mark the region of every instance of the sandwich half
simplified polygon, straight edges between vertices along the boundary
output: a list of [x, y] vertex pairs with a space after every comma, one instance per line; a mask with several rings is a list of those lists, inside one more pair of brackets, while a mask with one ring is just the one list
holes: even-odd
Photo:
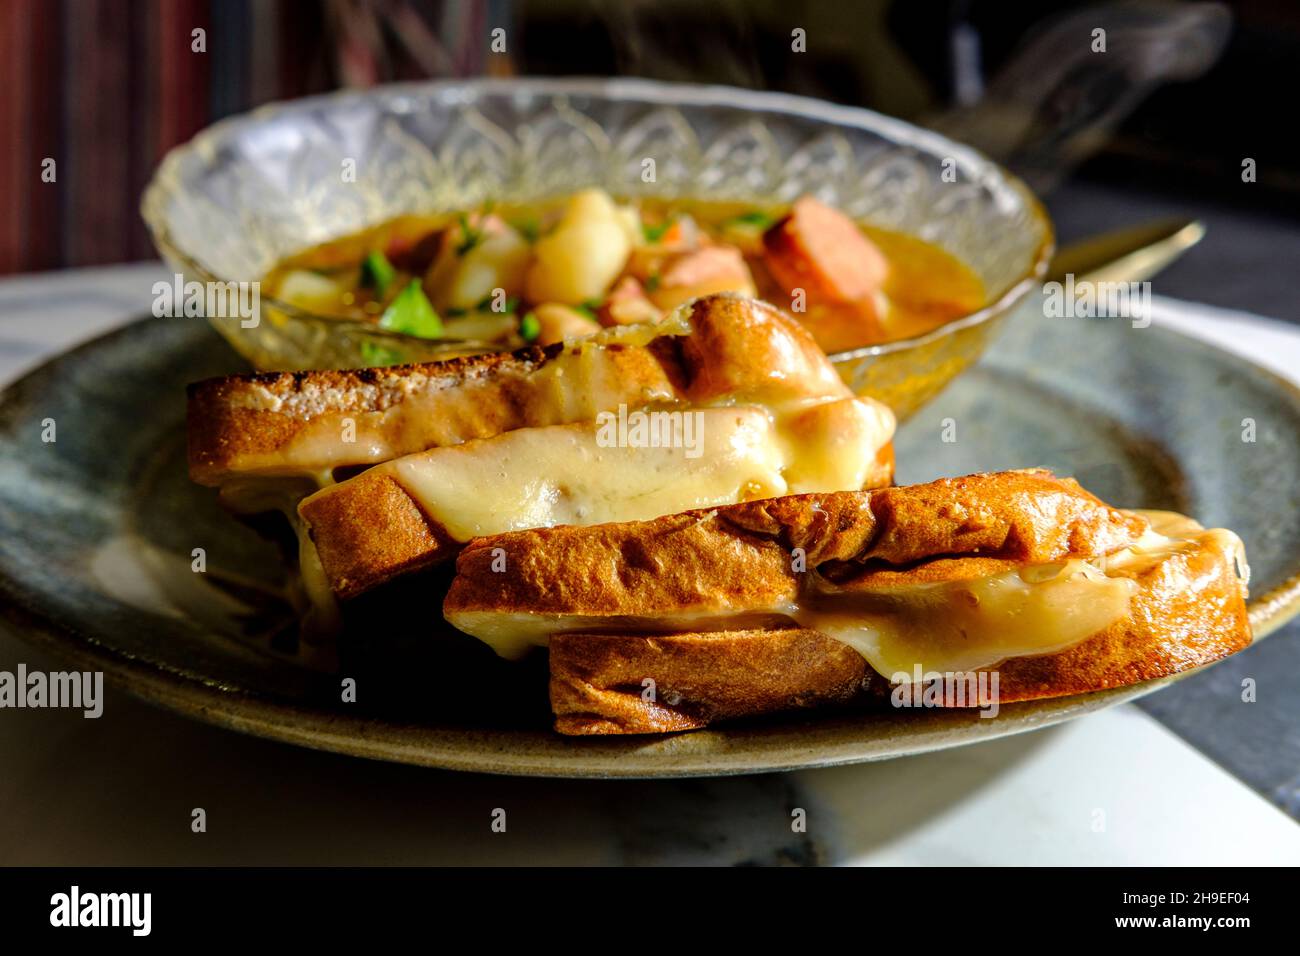
[[788, 316], [763, 303], [733, 294], [698, 298], [659, 324], [610, 328], [586, 338], [540, 349], [389, 368], [240, 375], [197, 383], [189, 389], [189, 466], [193, 480], [220, 488], [223, 502], [239, 513], [283, 510], [297, 535], [303, 583], [317, 619], [336, 619], [333, 601], [359, 595], [402, 574], [446, 561], [474, 536], [545, 525], [650, 518], [687, 509], [805, 491], [878, 487], [892, 481], [894, 417], [887, 407], [852, 393], [808, 333]]
[[907, 487], [797, 495], [691, 511], [646, 521], [520, 531], [476, 540], [461, 552], [444, 606], [446, 620], [512, 659], [534, 646], [549, 647], [550, 691], [556, 729], [567, 734], [652, 733], [700, 728], [718, 720], [874, 698], [889, 699], [895, 690], [939, 675], [997, 673], [999, 702], [1053, 697], [1130, 684], [1193, 668], [1240, 650], [1251, 641], [1245, 602], [1248, 573], [1241, 541], [1228, 530], [1208, 530], [1180, 514], [1115, 510], [1067, 479], [1032, 470], [967, 476]]
[[[646, 344], [630, 345], [616, 333], [571, 343], [554, 359], [576, 368], [608, 349], [638, 348], [658, 372], [654, 389], [640, 398], [592, 401], [584, 388], [564, 414], [526, 421], [518, 427], [396, 458], [314, 493], [298, 506], [330, 587], [339, 598], [351, 598], [403, 574], [451, 560], [471, 538], [525, 528], [648, 519], [685, 510], [800, 492], [878, 487], [892, 480], [894, 417], [887, 407], [852, 393], [806, 331], [784, 314], [762, 303], [732, 294], [696, 299], [664, 324], [631, 333], [654, 336]], [[557, 388], [572, 385], [571, 374], [556, 375]]]

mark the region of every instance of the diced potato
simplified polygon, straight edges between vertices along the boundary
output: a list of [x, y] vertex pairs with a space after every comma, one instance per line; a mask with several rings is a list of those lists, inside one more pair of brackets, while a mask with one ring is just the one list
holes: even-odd
[[526, 287], [527, 298], [535, 302], [556, 302], [574, 305], [593, 299], [601, 298], [623, 269], [639, 229], [639, 218], [633, 208], [617, 206], [608, 194], [598, 189], [588, 189], [575, 194], [568, 202], [555, 230], [540, 240], [534, 248], [535, 259], [529, 272]]
[[623, 227], [633, 248], [646, 244], [643, 226], [639, 211], [636, 207], [628, 205], [617, 207], [617, 219]]
[[533, 311], [538, 322], [540, 331], [536, 341], [538, 345], [545, 345], [564, 340], [582, 338], [599, 331], [600, 327], [595, 321], [567, 305], [553, 302], [548, 302], [537, 306]]
[[595, 188], [578, 191], [569, 199], [559, 224], [560, 229], [585, 222], [613, 220], [618, 216], [618, 209], [612, 198], [605, 191]]
[[452, 275], [446, 294], [446, 300], [450, 308], [471, 309], [493, 294], [495, 289], [503, 289], [507, 298], [522, 293], [531, 251], [526, 240], [510, 226], [502, 224], [499, 230], [489, 234], [461, 257], [459, 265]]
[[335, 311], [339, 306], [344, 287], [332, 279], [309, 270], [294, 270], [285, 274], [274, 293], [275, 297], [288, 304], [310, 311]]
[[622, 271], [631, 249], [631, 244], [624, 229], [614, 217], [562, 226], [550, 235], [538, 241], [534, 248], [535, 259], [528, 273], [526, 288], [529, 300], [536, 302], [555, 302], [576, 305], [588, 300], [601, 298]]

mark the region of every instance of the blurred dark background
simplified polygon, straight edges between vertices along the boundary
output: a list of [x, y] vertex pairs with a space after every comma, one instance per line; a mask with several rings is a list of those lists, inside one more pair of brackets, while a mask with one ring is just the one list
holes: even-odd
[[[140, 193], [163, 152], [213, 121], [264, 103], [343, 87], [435, 76], [542, 74], [631, 75], [786, 91], [867, 107], [940, 128], [1006, 161], [1044, 195], [1063, 241], [1164, 216], [1200, 217], [1210, 229], [1203, 244], [1156, 280], [1156, 291], [1300, 321], [1291, 280], [1300, 262], [1300, 163], [1290, 96], [1300, 52], [1300, 4], [1292, 0], [1083, 4], [1061, 0], [864, 0], [858, 3], [793, 0], [465, 0], [5, 0], [0, 6], [0, 119], [5, 138], [0, 175], [9, 207], [0, 225], [0, 274], [154, 258], [137, 210]], [[506, 29], [506, 53], [490, 52], [490, 31]], [[41, 181], [47, 159], [56, 161], [57, 185]], [[1254, 182], [1242, 179], [1245, 161], [1254, 160]], [[1096, 50], [1096, 29], [1105, 29], [1106, 50]], [[800, 29], [806, 50], [793, 50]]]

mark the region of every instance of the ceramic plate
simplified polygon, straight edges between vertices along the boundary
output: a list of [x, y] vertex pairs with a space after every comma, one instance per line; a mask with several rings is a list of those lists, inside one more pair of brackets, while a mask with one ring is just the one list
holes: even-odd
[[[147, 319], [68, 353], [25, 377], [0, 396], [0, 608], [18, 632], [159, 705], [243, 732], [360, 756], [462, 770], [554, 776], [674, 776], [746, 773], [880, 759], [944, 748], [1043, 727], [1147, 693], [1167, 681], [1051, 701], [1006, 705], [996, 719], [939, 711], [785, 717], [663, 738], [566, 739], [549, 732], [543, 672], [499, 663], [478, 648], [435, 653], [428, 631], [439, 615], [434, 601], [427, 623], [371, 627], [338, 656], [298, 645], [286, 607], [275, 594], [283, 573], [275, 545], [221, 513], [211, 490], [190, 485], [184, 471], [184, 384], [241, 368], [235, 354], [200, 320]], [[1049, 320], [1022, 313], [986, 358], [902, 429], [897, 445], [903, 483], [984, 470], [1041, 465], [1072, 475], [1104, 499], [1121, 506], [1176, 509], [1240, 532], [1253, 568], [1251, 612], [1258, 639], [1296, 612], [1300, 587], [1300, 392], [1270, 373], [1198, 342], [1157, 328], [1136, 329], [1118, 320]], [[340, 673], [358, 679], [356, 703], [340, 702]], [[1242, 441], [1246, 418], [1254, 421], [1254, 442]], [[190, 570], [201, 547], [207, 573]]]

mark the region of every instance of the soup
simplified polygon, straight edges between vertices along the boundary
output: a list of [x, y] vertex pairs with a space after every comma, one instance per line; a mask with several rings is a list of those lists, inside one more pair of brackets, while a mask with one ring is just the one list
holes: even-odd
[[[431, 216], [411, 215], [308, 249], [281, 262], [262, 280], [265, 293], [274, 299], [318, 315], [371, 322], [384, 329], [427, 338], [453, 338], [506, 348], [578, 338], [605, 326], [658, 321], [677, 306], [699, 295], [727, 291], [759, 296], [803, 322], [827, 353], [915, 336], [982, 307], [987, 295], [971, 268], [943, 250], [914, 237], [854, 223], [838, 211], [808, 196], [787, 207], [694, 200], [641, 199], [621, 202], [594, 188], [557, 200], [528, 204], [490, 204], [476, 209]], [[385, 364], [385, 356], [372, 348], [373, 364]]]

